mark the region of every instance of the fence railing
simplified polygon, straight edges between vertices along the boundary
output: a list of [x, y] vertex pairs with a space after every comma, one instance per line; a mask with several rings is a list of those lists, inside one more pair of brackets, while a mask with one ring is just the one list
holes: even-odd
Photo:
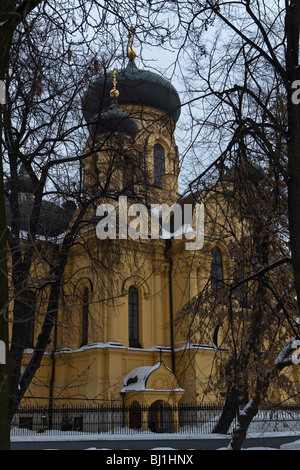
[[[156, 406], [152, 405], [137, 407], [115, 406], [43, 408], [20, 408], [13, 418], [11, 430], [11, 435], [15, 436], [22, 435], [35, 435], [39, 433], [46, 433], [50, 435], [61, 434], [98, 434], [102, 433], [113, 434], [160, 433], [202, 433], [207, 434], [212, 433], [222, 411], [222, 407], [214, 405], [201, 405]], [[252, 423], [250, 430], [254, 432], [289, 431], [300, 431], [300, 407], [277, 407], [271, 406], [259, 411]], [[231, 430], [236, 426], [237, 418], [231, 423]]]

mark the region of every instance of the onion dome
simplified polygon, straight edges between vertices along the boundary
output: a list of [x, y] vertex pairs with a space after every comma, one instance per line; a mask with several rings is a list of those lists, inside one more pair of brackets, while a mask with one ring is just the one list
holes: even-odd
[[[67, 230], [73, 216], [76, 210], [76, 204], [72, 201], [67, 201], [61, 206], [49, 201], [43, 200], [41, 203], [39, 218], [36, 225], [36, 231], [38, 236], [52, 237], [56, 237], [63, 233]], [[14, 213], [7, 196], [5, 199], [6, 221], [8, 226], [11, 226], [13, 220], [19, 224], [19, 229], [25, 233], [30, 231], [30, 220], [35, 201], [34, 196], [24, 192], [19, 192], [18, 197], [18, 209], [16, 213]]]
[[[119, 105], [134, 105], [145, 106], [163, 111], [169, 115], [175, 123], [178, 121], [181, 111], [181, 103], [178, 93], [175, 88], [170, 82], [160, 75], [151, 71], [138, 68], [135, 63], [135, 58], [136, 54], [131, 44], [131, 47], [128, 52], [129, 62], [126, 68], [118, 73], [118, 88], [119, 94], [118, 101]], [[110, 91], [110, 82], [109, 78], [112, 73], [108, 72], [97, 77], [90, 85], [83, 99], [83, 111], [85, 119], [89, 123], [103, 110], [109, 108], [111, 102]]]
[[[36, 231], [38, 236], [51, 237], [56, 237], [64, 233], [68, 228], [76, 209], [76, 204], [72, 201], [68, 201], [62, 206], [49, 201], [43, 200], [41, 203], [39, 219], [36, 224]], [[30, 233], [30, 220], [35, 201], [34, 196], [20, 192], [18, 195], [18, 213], [13, 213], [7, 197], [5, 201], [6, 217], [7, 226], [11, 226], [13, 218], [16, 221], [17, 216], [20, 230], [26, 233]]]
[[138, 125], [135, 119], [131, 116], [125, 112], [121, 111], [119, 107], [113, 104], [107, 111], [105, 111], [93, 120], [92, 119], [91, 123], [89, 127], [91, 136], [93, 138], [100, 134], [107, 133], [118, 133], [128, 135], [133, 139], [136, 137], [138, 130]]
[[117, 133], [129, 136], [133, 139], [135, 138], [138, 132], [138, 125], [135, 119], [127, 113], [126, 113], [119, 108], [117, 100], [119, 96], [119, 92], [116, 88], [116, 76], [117, 72], [115, 68], [112, 77], [113, 75], [113, 88], [109, 93], [111, 101], [111, 104], [108, 109], [99, 114], [93, 119], [90, 122], [89, 128], [92, 138], [104, 133]]
[[[8, 226], [11, 226], [13, 221], [18, 224], [20, 230], [25, 233], [30, 233], [30, 224], [32, 212], [36, 202], [35, 198], [33, 194], [35, 189], [30, 177], [27, 172], [24, 165], [20, 166], [17, 181], [13, 181], [7, 180], [4, 185], [5, 189], [5, 200], [6, 222]], [[39, 218], [36, 222], [35, 230], [38, 236], [49, 237], [57, 237], [66, 231], [77, 208], [74, 201], [68, 200], [64, 202], [62, 206], [45, 199], [41, 201]], [[12, 190], [17, 191], [18, 202], [17, 209], [10, 204], [9, 197]], [[26, 141], [24, 147], [24, 156], [26, 153]]]

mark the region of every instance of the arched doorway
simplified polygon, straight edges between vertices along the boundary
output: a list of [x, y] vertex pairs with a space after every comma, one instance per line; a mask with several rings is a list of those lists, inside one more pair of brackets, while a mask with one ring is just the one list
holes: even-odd
[[136, 401], [134, 401], [131, 406], [130, 408], [129, 415], [129, 427], [132, 429], [140, 429], [141, 427], [141, 408], [138, 402]]
[[173, 428], [173, 424], [172, 407], [166, 402], [162, 400], [158, 400], [153, 402], [149, 408], [148, 418], [149, 428], [152, 432], [171, 432]]

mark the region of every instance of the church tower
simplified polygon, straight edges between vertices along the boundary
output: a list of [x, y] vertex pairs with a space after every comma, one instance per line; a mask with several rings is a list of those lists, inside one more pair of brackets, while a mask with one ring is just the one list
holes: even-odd
[[[171, 403], [177, 403], [185, 391], [180, 387], [173, 372], [174, 358], [170, 352], [174, 349], [170, 319], [169, 260], [165, 258], [166, 240], [122, 239], [118, 236], [113, 240], [95, 238], [95, 225], [90, 221], [90, 230], [82, 233], [82, 245], [88, 246], [88, 250], [77, 250], [69, 274], [78, 290], [74, 295], [85, 296], [85, 302], [78, 300], [77, 305], [88, 304], [82, 313], [78, 310], [79, 323], [83, 324], [84, 341], [78, 337], [77, 344], [82, 347], [78, 353], [83, 367], [93, 369], [86, 396], [114, 396], [114, 400], [122, 400], [129, 404], [133, 401], [135, 387], [128, 385], [139, 371], [147, 371], [154, 381], [157, 374], [162, 377], [159, 393], [144, 394], [138, 400], [140, 404], [166, 398], [171, 392]], [[178, 184], [179, 162], [174, 132], [181, 110], [180, 98], [174, 86], [162, 76], [151, 71], [138, 68], [136, 64], [136, 53], [133, 48], [133, 30], [129, 35], [128, 63], [124, 69], [109, 71], [98, 76], [91, 82], [83, 99], [83, 112], [89, 131], [86, 153], [91, 155], [83, 160], [84, 174], [83, 197], [94, 197], [97, 204], [108, 203], [116, 207], [120, 198], [126, 196], [128, 205], [139, 203], [149, 208], [153, 204], [175, 204], [178, 200]], [[91, 221], [95, 219], [95, 205], [90, 209]], [[77, 281], [77, 272], [83, 279]]]
[[133, 31], [129, 34], [130, 46], [128, 52], [128, 63], [125, 69], [119, 71], [115, 69], [99, 76], [91, 83], [83, 99], [83, 110], [90, 134], [86, 150], [94, 149], [97, 156], [86, 159], [84, 163], [84, 190], [88, 192], [96, 189], [106, 195], [115, 191], [134, 197], [140, 202], [147, 204], [156, 203], [176, 203], [178, 196], [178, 179], [179, 167], [178, 154], [174, 136], [175, 125], [179, 118], [181, 110], [180, 98], [174, 86], [162, 76], [148, 70], [139, 69], [135, 63], [136, 53], [133, 47]]
[[[175, 315], [197, 294], [198, 284], [197, 271], [202, 262], [200, 251], [185, 251], [185, 240], [159, 236], [153, 239], [147, 224], [144, 237], [120, 236], [124, 233], [118, 230], [116, 237], [99, 237], [97, 229], [100, 218], [98, 207], [108, 203], [115, 213], [121, 210], [120, 198], [124, 198], [128, 207], [138, 203], [147, 209], [165, 204], [170, 208], [179, 201], [178, 187], [179, 159], [174, 135], [175, 127], [181, 112], [180, 98], [174, 86], [162, 76], [149, 70], [139, 68], [136, 64], [136, 53], [133, 48], [133, 31], [129, 36], [128, 63], [122, 71], [115, 69], [99, 75], [91, 82], [82, 100], [83, 112], [89, 132], [85, 149], [86, 157], [83, 161], [83, 203], [91, 201], [85, 214], [83, 227], [70, 251], [65, 273], [64, 299], [58, 316], [57, 349], [53, 384], [54, 394], [72, 402], [72, 396], [82, 397], [82, 401], [131, 405], [137, 406], [159, 404], [175, 405], [181, 402], [197, 402], [195, 371], [201, 375], [200, 357], [196, 348], [190, 348], [184, 334], [175, 331]], [[210, 356], [205, 349], [205, 360], [210, 362]]]

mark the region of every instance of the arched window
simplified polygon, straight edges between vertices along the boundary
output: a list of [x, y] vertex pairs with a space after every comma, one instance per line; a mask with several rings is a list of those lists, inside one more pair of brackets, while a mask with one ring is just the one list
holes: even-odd
[[217, 247], [214, 247], [211, 252], [212, 259], [211, 266], [211, 270], [210, 274], [211, 278], [211, 287], [214, 292], [217, 292], [218, 288], [220, 288], [223, 282], [223, 272], [222, 259], [222, 255], [220, 251]]
[[136, 401], [134, 401], [131, 406], [130, 408], [129, 417], [129, 427], [132, 429], [140, 429], [141, 427], [141, 408], [138, 402]]
[[89, 306], [89, 289], [85, 288], [83, 292], [82, 303], [82, 341], [81, 346], [87, 345], [88, 341], [88, 326]]
[[128, 300], [128, 311], [129, 319], [128, 317], [129, 325], [129, 347], [141, 347], [139, 341], [139, 307], [138, 290], [133, 286], [129, 287]]
[[155, 144], [154, 147], [154, 185], [161, 188], [162, 186], [162, 177], [165, 173], [165, 155], [164, 148], [159, 144]]
[[218, 336], [219, 336], [220, 325], [217, 325], [214, 330], [213, 335], [213, 343], [215, 347], [219, 347], [219, 340]]

